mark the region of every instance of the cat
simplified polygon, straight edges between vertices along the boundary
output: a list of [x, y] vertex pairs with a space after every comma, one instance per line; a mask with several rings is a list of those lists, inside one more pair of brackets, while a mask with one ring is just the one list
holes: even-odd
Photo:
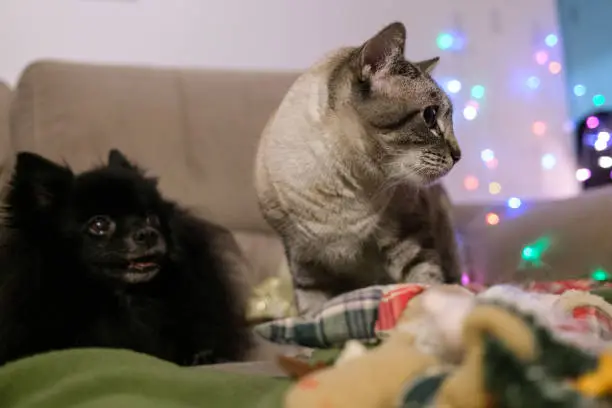
[[454, 283], [459, 280], [458, 252], [450, 216], [450, 202], [444, 187], [436, 182], [450, 171], [461, 158], [461, 151], [453, 130], [451, 101], [430, 75], [440, 57], [411, 63], [404, 58], [406, 30], [403, 24], [397, 22], [389, 25], [359, 47], [343, 48], [331, 53], [297, 79], [264, 129], [260, 139], [255, 162], [255, 185], [262, 214], [283, 241], [294, 284], [296, 303], [301, 314], [310, 314], [333, 296], [370, 285], [401, 282]]

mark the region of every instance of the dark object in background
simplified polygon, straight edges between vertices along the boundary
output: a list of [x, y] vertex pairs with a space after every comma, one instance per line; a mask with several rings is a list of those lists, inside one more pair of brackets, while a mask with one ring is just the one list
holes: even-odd
[[0, 243], [0, 364], [46, 351], [82, 347], [124, 348], [144, 353], [182, 365], [190, 365], [241, 360], [249, 348], [251, 339], [244, 318], [244, 303], [235, 291], [231, 279], [232, 265], [224, 261], [228, 251], [238, 250], [229, 231], [193, 216], [160, 195], [156, 179], [147, 178], [142, 170], [129, 162], [119, 151], [112, 150], [107, 165], [75, 176], [70, 170], [33, 153], [19, 153], [10, 189], [6, 198], [7, 216]]
[[576, 149], [578, 169], [576, 175], [584, 190], [609, 184], [612, 184], [612, 142], [611, 138], [612, 134], [612, 111], [596, 111], [589, 114], [577, 123], [575, 134], [576, 140]]

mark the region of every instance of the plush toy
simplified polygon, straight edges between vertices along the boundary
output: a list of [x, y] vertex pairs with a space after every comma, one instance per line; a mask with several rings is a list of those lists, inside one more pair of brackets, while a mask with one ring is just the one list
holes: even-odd
[[[483, 301], [473, 307], [459, 324], [461, 328], [460, 346], [465, 350], [459, 366], [450, 366], [440, 357], [422, 350], [417, 346], [413, 334], [399, 330], [392, 332], [381, 345], [373, 349], [354, 350], [332, 367], [318, 368], [301, 377], [286, 395], [285, 408], [394, 408], [443, 407], [447, 408], [592, 407], [612, 406], [607, 398], [612, 394], [612, 355], [604, 353], [597, 357], [571, 344], [560, 340], [534, 316], [522, 312], [515, 307]], [[453, 336], [449, 331], [444, 335]]]

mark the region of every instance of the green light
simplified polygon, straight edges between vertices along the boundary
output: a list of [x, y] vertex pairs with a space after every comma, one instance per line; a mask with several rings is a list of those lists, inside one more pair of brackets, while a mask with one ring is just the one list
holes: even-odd
[[441, 33], [437, 38], [436, 42], [438, 47], [443, 50], [446, 50], [452, 47], [454, 42], [454, 38], [451, 34], [445, 33]]
[[536, 252], [532, 247], [528, 246], [523, 249], [522, 254], [523, 259], [528, 260], [534, 259], [533, 258]]
[[521, 254], [523, 266], [540, 267], [544, 265], [542, 261], [543, 254], [550, 248], [551, 244], [551, 239], [545, 236], [539, 238], [535, 241], [523, 247]]
[[482, 99], [485, 93], [485, 88], [481, 85], [476, 85], [472, 87], [471, 92], [472, 97], [476, 99]]
[[593, 280], [600, 281], [604, 281], [609, 279], [609, 275], [606, 271], [601, 268], [596, 269], [591, 275], [591, 277]]
[[606, 100], [604, 96], [600, 94], [596, 94], [598, 95], [594, 95], [592, 99], [594, 105], [597, 106], [601, 106], [605, 104]]

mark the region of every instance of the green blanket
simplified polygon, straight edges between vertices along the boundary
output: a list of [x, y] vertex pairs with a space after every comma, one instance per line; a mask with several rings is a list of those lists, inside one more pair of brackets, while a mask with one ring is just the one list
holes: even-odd
[[283, 396], [291, 382], [287, 379], [227, 373], [204, 367], [184, 368], [141, 354], [120, 350], [98, 349], [78, 349], [45, 354], [21, 360], [0, 368], [0, 407], [5, 408], [162, 408], [197, 408], [207, 407], [222, 408], [227, 407], [272, 408], [281, 407]]

